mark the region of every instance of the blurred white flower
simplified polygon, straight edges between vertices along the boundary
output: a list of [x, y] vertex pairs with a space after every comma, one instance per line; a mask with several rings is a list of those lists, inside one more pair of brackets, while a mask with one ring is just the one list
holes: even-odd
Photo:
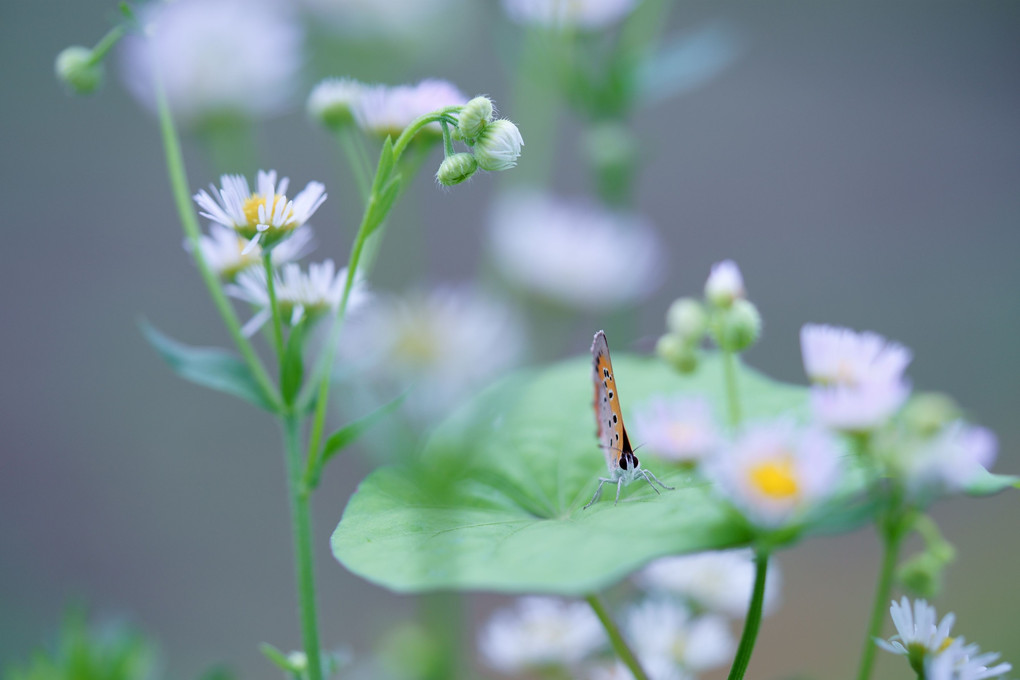
[[149, 3], [140, 15], [146, 36], [131, 36], [123, 42], [122, 62], [124, 78], [130, 91], [150, 109], [155, 109], [155, 90], [153, 82], [153, 68], [158, 67], [159, 76], [172, 112], [183, 122], [192, 123], [217, 115], [262, 116], [280, 111], [288, 104], [297, 84], [302, 63], [302, 30], [285, 4], [268, 0], [177, 0]]
[[891, 463], [904, 478], [908, 487], [915, 491], [934, 488], [952, 492], [962, 491], [974, 477], [991, 467], [997, 454], [997, 440], [993, 432], [985, 428], [969, 425], [960, 421], [953, 421], [932, 437], [914, 446], [899, 446], [888, 454]]
[[341, 347], [343, 361], [364, 367], [371, 382], [414, 388], [404, 401], [405, 408], [414, 416], [425, 419], [444, 414], [473, 390], [481, 387], [515, 364], [523, 352], [525, 340], [521, 321], [513, 310], [503, 303], [478, 291], [464, 288], [442, 288], [426, 293], [416, 293], [403, 298], [377, 298], [374, 304], [349, 321]]
[[[306, 319], [313, 319], [328, 311], [337, 312], [346, 286], [347, 267], [337, 271], [333, 260], [328, 259], [320, 263], [310, 263], [307, 272], [302, 272], [298, 264], [288, 263], [274, 273], [274, 289], [280, 314], [285, 322], [295, 325]], [[259, 309], [242, 330], [249, 337], [271, 318], [270, 300], [264, 268], [249, 268], [238, 275], [235, 283], [225, 287], [226, 292], [233, 297], [243, 300]], [[364, 283], [356, 278], [347, 305], [348, 313], [354, 312], [368, 300], [368, 294]]]
[[[415, 85], [365, 85], [353, 108], [355, 120], [364, 132], [382, 137], [389, 135], [395, 138], [416, 118], [446, 107], [466, 104], [467, 98], [459, 89], [448, 81], [436, 79], [426, 79]], [[436, 122], [425, 128], [438, 134], [442, 130]]]
[[490, 219], [490, 250], [497, 266], [509, 281], [525, 289], [565, 305], [593, 311], [611, 309], [643, 298], [652, 292], [660, 280], [663, 259], [659, 239], [648, 223], [637, 216], [611, 212], [590, 203], [561, 200], [537, 194], [514, 194], [498, 201]]
[[736, 300], [745, 298], [746, 293], [742, 275], [736, 263], [731, 260], [726, 260], [713, 265], [705, 285], [705, 295], [708, 301], [718, 307], [730, 307]]
[[544, 667], [570, 667], [575, 666], [606, 643], [603, 628], [589, 606], [581, 602], [570, 602], [544, 597], [523, 597], [518, 600], [515, 607], [498, 610], [483, 628], [479, 636], [479, 648], [486, 664], [501, 672], [511, 674]]
[[[651, 659], [639, 658], [642, 668], [651, 680], [695, 680], [695, 676], [686, 672], [675, 664], [669, 657], [656, 657]], [[590, 668], [585, 676], [590, 680], [633, 680], [634, 676], [622, 661], [607, 662]]]
[[698, 397], [677, 396], [670, 398], [657, 397], [636, 407], [632, 414], [633, 438], [661, 457], [670, 460], [686, 462], [698, 462], [714, 451], [721, 441], [708, 401]]
[[[239, 236], [233, 229], [214, 222], [210, 227], [209, 234], [199, 236], [199, 246], [204, 259], [213, 272], [225, 280], [231, 281], [242, 271], [250, 267], [262, 265], [262, 249], [257, 246], [248, 252], [244, 252], [247, 241]], [[272, 263], [277, 266], [300, 259], [311, 252], [315, 247], [313, 230], [306, 225], [294, 230], [290, 237], [278, 244], [271, 252]], [[185, 240], [185, 248], [190, 251], [190, 243]]]
[[910, 385], [902, 375], [912, 357], [908, 349], [871, 332], [858, 333], [849, 329], [824, 325], [806, 324], [801, 331], [802, 356], [806, 373], [816, 385], [812, 388], [811, 401], [816, 418], [826, 426], [845, 431], [866, 431], [882, 425], [903, 405], [910, 393]]
[[927, 656], [925, 662], [926, 680], [982, 680], [999, 677], [1013, 669], [1010, 663], [1002, 663], [990, 668], [986, 665], [994, 663], [1001, 655], [997, 652], [981, 653], [977, 644], [969, 644], [961, 637], [953, 639], [939, 654]]
[[354, 110], [366, 86], [355, 79], [345, 77], [343, 78], [327, 78], [321, 81], [314, 87], [309, 95], [306, 106], [310, 116], [320, 122], [330, 127], [351, 122], [354, 118]]
[[[688, 599], [701, 609], [738, 618], [746, 616], [754, 586], [755, 568], [751, 549], [736, 549], [662, 558], [651, 563], [636, 576], [639, 583], [647, 589], [681, 596]], [[769, 565], [764, 596], [764, 609], [767, 614], [778, 605], [781, 579], [777, 561], [772, 557]]]
[[574, 27], [586, 30], [596, 30], [605, 28], [625, 17], [639, 4], [640, 0], [502, 0], [503, 7], [509, 17], [516, 23], [538, 25], [550, 28], [570, 28]]
[[653, 680], [676, 677], [674, 671], [698, 673], [727, 663], [735, 649], [735, 641], [724, 617], [708, 614], [695, 617], [681, 605], [665, 599], [651, 599], [634, 606], [626, 615], [624, 624], [628, 634], [628, 638], [637, 656]]
[[762, 527], [776, 527], [796, 519], [832, 493], [839, 476], [839, 449], [831, 436], [819, 429], [799, 427], [787, 421], [750, 426], [728, 449], [706, 461], [706, 472], [715, 480], [723, 494], [752, 522]]
[[242, 252], [246, 254], [252, 252], [257, 246], [270, 247], [293, 233], [298, 227], [302, 226], [326, 199], [325, 186], [318, 182], [310, 182], [292, 201], [287, 198], [286, 193], [290, 178], [282, 178], [278, 184], [276, 171], [260, 171], [257, 177], [257, 190], [253, 193], [250, 189], [246, 178], [240, 175], [222, 175], [220, 189], [210, 185], [212, 196], [203, 189], [192, 197], [202, 210], [201, 215], [216, 223], [230, 228], [249, 241]]
[[899, 602], [891, 602], [890, 613], [897, 633], [888, 640], [876, 639], [878, 646], [893, 653], [907, 656], [913, 661], [928, 655], [937, 654], [949, 646], [952, 641], [949, 634], [956, 617], [950, 612], [936, 625], [937, 616], [935, 608], [922, 599], [917, 599], [911, 604], [907, 597], [903, 596]]
[[818, 324], [805, 324], [801, 330], [801, 341], [802, 355], [805, 371], [812, 382], [824, 385], [840, 385], [850, 387], [900, 380], [912, 357], [910, 350], [873, 332], [856, 332], [847, 328]]

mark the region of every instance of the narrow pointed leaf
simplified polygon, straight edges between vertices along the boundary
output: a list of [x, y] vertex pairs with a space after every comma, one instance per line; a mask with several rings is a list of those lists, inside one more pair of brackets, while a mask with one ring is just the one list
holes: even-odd
[[273, 411], [273, 407], [264, 397], [262, 392], [247, 366], [241, 359], [224, 349], [190, 346], [175, 340], [163, 334], [145, 320], [141, 320], [138, 325], [146, 339], [179, 377], [191, 382], [238, 397], [267, 410]]
[[391, 137], [387, 137], [384, 142], [381, 149], [380, 158], [372, 188], [372, 193], [379, 193], [389, 180], [394, 164], [393, 145]]
[[1020, 477], [1013, 475], [1007, 475], [991, 473], [983, 470], [966, 484], [965, 491], [967, 494], [977, 496], [992, 495], [1011, 487], [1020, 488]]
[[281, 367], [280, 386], [284, 403], [291, 404], [302, 386], [304, 370], [303, 359], [304, 332], [306, 325], [303, 321], [292, 328], [287, 342]]
[[334, 456], [361, 437], [364, 433], [398, 408], [406, 396], [402, 395], [369, 414], [345, 425], [331, 435], [324, 444], [320, 465], [323, 466]]

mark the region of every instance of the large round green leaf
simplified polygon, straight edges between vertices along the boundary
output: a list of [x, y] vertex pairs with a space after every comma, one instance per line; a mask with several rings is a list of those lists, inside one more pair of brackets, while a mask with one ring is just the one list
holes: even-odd
[[[333, 555], [352, 572], [380, 585], [401, 592], [452, 589], [555, 593], [573, 595], [595, 592], [659, 556], [741, 545], [749, 540], [747, 527], [713, 496], [704, 480], [639, 450], [642, 464], [675, 489], [658, 494], [640, 479], [624, 488], [619, 504], [614, 507], [615, 488], [606, 488], [600, 503], [583, 510], [607, 469], [596, 441], [589, 360], [578, 359], [511, 377], [481, 395], [438, 428], [420, 459], [413, 464], [380, 468], [363, 481], [350, 501], [332, 538]], [[655, 395], [698, 394], [710, 399], [720, 420], [725, 416], [722, 363], [710, 356], [695, 375], [681, 377], [658, 360], [622, 355], [613, 358], [625, 419], [632, 408]], [[743, 411], [748, 420], [806, 411], [806, 389], [775, 382], [745, 367], [737, 374]]]

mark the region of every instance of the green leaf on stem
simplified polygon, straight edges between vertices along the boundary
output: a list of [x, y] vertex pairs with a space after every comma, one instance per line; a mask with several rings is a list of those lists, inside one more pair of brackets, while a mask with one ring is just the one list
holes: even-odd
[[1020, 477], [1013, 475], [1005, 475], [992, 473], [982, 470], [979, 474], [975, 475], [965, 486], [965, 492], [970, 495], [977, 496], [991, 495], [999, 492], [1011, 487], [1020, 488]]
[[285, 404], [291, 405], [302, 386], [304, 370], [303, 359], [303, 351], [306, 323], [302, 322], [293, 327], [290, 332], [282, 361], [280, 381], [282, 396]]
[[390, 179], [394, 164], [393, 143], [391, 138], [387, 137], [383, 143], [380, 155], [379, 162], [373, 183], [372, 190], [372, 194], [378, 194]]
[[345, 448], [353, 443], [372, 427], [399, 407], [407, 395], [403, 394], [363, 417], [345, 425], [331, 435], [324, 444], [321, 457], [320, 468]]
[[371, 220], [366, 231], [366, 236], [373, 233], [385, 219], [400, 193], [402, 177], [398, 173], [389, 181], [379, 193], [373, 196], [374, 200], [372, 207]]
[[258, 384], [245, 363], [230, 352], [219, 348], [193, 347], [175, 340], [163, 334], [145, 320], [139, 320], [140, 329], [147, 340], [178, 376], [191, 382], [238, 397], [264, 409], [274, 411], [272, 405], [264, 399]]
[[[640, 479], [623, 490], [619, 504], [614, 506], [615, 489], [607, 488], [600, 503], [584, 510], [606, 468], [594, 435], [590, 359], [583, 358], [512, 376], [482, 393], [440, 425], [416, 463], [379, 468], [360, 484], [331, 539], [334, 556], [348, 569], [370, 581], [401, 593], [446, 589], [534, 592], [580, 595], [598, 591], [660, 556], [745, 545], [751, 538], [747, 525], [712, 493], [708, 483], [692, 473], [642, 452], [641, 463], [676, 491], [655, 492]], [[684, 394], [707, 397], [721, 422], [725, 409], [723, 369], [718, 356], [708, 356], [696, 373], [682, 377], [657, 360], [622, 354], [613, 357], [625, 415], [654, 396]], [[750, 369], [738, 369], [742, 402], [751, 420], [791, 413], [802, 420], [808, 414], [806, 389], [775, 382]]]
[[285, 672], [293, 672], [296, 670], [285, 653], [269, 643], [261, 643], [259, 649], [268, 660]]

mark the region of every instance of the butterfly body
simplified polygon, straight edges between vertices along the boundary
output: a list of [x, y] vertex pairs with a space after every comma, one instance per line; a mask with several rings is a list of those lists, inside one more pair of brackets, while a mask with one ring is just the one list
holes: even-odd
[[634, 452], [625, 428], [606, 338], [603, 330], [595, 334], [592, 346], [593, 364], [594, 401], [593, 405], [598, 428], [597, 435], [605, 457], [610, 477], [599, 477], [599, 485], [591, 500], [584, 508], [588, 508], [599, 499], [603, 485], [607, 483], [615, 483], [617, 487], [616, 501], [618, 502], [622, 487], [639, 478], [643, 478], [658, 493], [655, 482], [665, 489], [673, 490], [661, 482], [648, 470], [640, 467], [640, 462]]

